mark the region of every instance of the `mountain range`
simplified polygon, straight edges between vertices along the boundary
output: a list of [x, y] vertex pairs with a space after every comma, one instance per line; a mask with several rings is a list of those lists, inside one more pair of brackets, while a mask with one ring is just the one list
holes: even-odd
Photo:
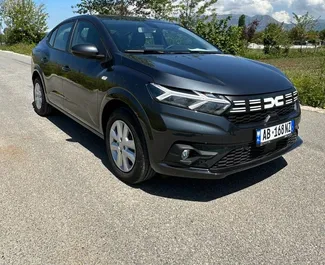
[[[250, 16], [246, 16], [246, 23], [247, 25], [251, 23], [255, 20], [256, 20], [260, 21], [260, 23], [257, 30], [259, 31], [263, 31], [269, 23], [281, 24], [282, 23], [278, 21], [272, 17], [268, 15], [256, 15], [251, 17]], [[228, 17], [229, 16], [231, 16], [231, 21], [230, 19], [229, 25], [238, 25], [238, 21], [241, 15], [233, 14], [231, 15], [218, 15], [217, 17], [220, 19], [224, 19]], [[315, 29], [315, 30], [319, 31], [325, 29], [325, 21], [324, 19], [320, 19], [316, 22]], [[288, 30], [292, 29], [294, 26], [292, 23], [288, 24], [289, 23], [284, 23], [284, 27]]]

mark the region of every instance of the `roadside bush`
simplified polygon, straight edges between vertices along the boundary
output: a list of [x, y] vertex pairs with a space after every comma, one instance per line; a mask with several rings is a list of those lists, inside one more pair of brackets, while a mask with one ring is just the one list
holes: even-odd
[[8, 45], [0, 45], [0, 50], [5, 50], [14, 52], [27, 55], [31, 55], [32, 51], [32, 50], [35, 46], [35, 44], [31, 44], [19, 43], [20, 44]]
[[325, 58], [323, 58], [320, 65], [320, 69], [312, 69], [312, 71], [306, 71], [305, 73], [288, 71], [287, 73], [289, 77], [292, 80], [298, 91], [301, 104], [310, 106], [314, 107], [325, 108]]
[[317, 78], [313, 78], [309, 75], [304, 75], [306, 76], [299, 76], [291, 78], [297, 89], [299, 93], [299, 97], [301, 102], [301, 104], [314, 107], [325, 108], [325, 81], [323, 80], [318, 80]]
[[22, 43], [37, 43], [46, 35], [45, 33], [35, 32], [25, 31], [21, 29], [14, 28], [12, 29], [8, 29], [8, 31], [6, 35], [6, 42], [9, 46], [10, 45]]

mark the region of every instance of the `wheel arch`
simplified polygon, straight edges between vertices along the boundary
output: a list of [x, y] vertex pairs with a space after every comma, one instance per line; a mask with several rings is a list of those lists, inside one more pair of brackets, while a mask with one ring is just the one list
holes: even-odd
[[47, 97], [47, 93], [45, 84], [41, 69], [39, 68], [41, 67], [39, 67], [35, 65], [35, 66], [32, 73], [32, 81], [34, 85], [34, 82], [37, 77], [41, 80], [42, 84], [45, 94], [46, 98]]
[[139, 124], [145, 137], [146, 143], [150, 139], [152, 139], [152, 134], [150, 126], [149, 120], [145, 111], [141, 105], [132, 94], [128, 91], [122, 88], [112, 88], [106, 95], [102, 101], [100, 109], [100, 128], [105, 138], [106, 129], [106, 125], [109, 118], [113, 111], [118, 108], [123, 107], [128, 108], [133, 116]]

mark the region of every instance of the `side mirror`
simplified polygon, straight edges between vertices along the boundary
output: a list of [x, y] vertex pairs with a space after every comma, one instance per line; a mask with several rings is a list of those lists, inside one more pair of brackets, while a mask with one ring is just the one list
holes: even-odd
[[71, 50], [74, 55], [85, 58], [92, 59], [104, 59], [105, 57], [105, 55], [103, 54], [99, 54], [99, 52], [96, 46], [91, 44], [80, 44], [73, 46]]

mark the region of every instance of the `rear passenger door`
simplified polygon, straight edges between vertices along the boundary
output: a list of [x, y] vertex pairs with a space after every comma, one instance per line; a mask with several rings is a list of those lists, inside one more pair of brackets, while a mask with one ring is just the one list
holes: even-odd
[[66, 73], [64, 67], [66, 63], [67, 49], [69, 41], [70, 35], [74, 26], [74, 22], [69, 22], [63, 24], [58, 27], [52, 33], [48, 43], [49, 47], [49, 52], [48, 56], [42, 58], [42, 67], [44, 74], [47, 93], [48, 98], [51, 103], [60, 108], [64, 107], [63, 81], [62, 81]]
[[[71, 114], [76, 117], [84, 123], [93, 128], [98, 129], [99, 127], [99, 119], [97, 95], [101, 86], [105, 85], [105, 81], [101, 80], [102, 74], [106, 72], [107, 66], [102, 61], [95, 59], [83, 58], [76, 56], [69, 52], [68, 57], [68, 63], [69, 71], [66, 78], [63, 82], [63, 87], [65, 98], [65, 109]], [[71, 42], [71, 47], [80, 44], [92, 44], [96, 46], [100, 54], [107, 54], [107, 52], [102, 41], [98, 30], [90, 21], [84, 20], [78, 20]]]

